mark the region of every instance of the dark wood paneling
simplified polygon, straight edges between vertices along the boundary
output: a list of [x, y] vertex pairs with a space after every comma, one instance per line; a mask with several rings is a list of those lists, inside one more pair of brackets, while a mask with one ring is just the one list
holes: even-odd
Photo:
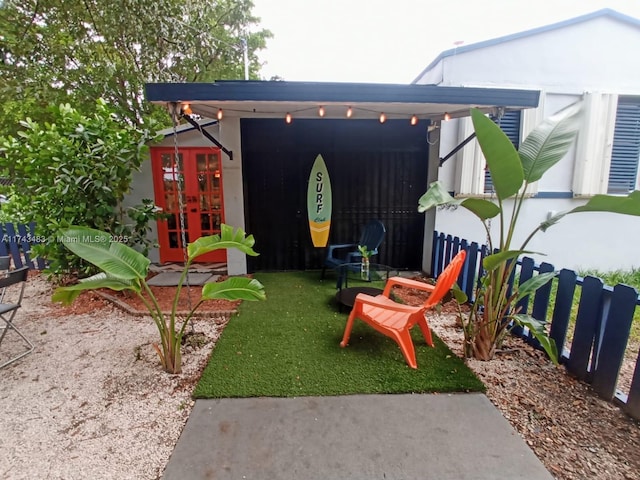
[[369, 219], [378, 218], [386, 225], [387, 233], [377, 261], [400, 268], [420, 269], [424, 229], [424, 215], [417, 213], [417, 200], [427, 190], [427, 171], [428, 153], [425, 126], [411, 127], [406, 121], [389, 121], [382, 125], [378, 121], [340, 120], [296, 120], [289, 126], [282, 120], [247, 119], [242, 121], [242, 148], [247, 230], [257, 238], [256, 249], [261, 255], [248, 261], [250, 270], [280, 270], [321, 268], [325, 249], [313, 249], [308, 229], [306, 206], [307, 179], [313, 163], [318, 153], [323, 156], [330, 174], [333, 194], [333, 211], [330, 243], [352, 242], [358, 239], [362, 227]]

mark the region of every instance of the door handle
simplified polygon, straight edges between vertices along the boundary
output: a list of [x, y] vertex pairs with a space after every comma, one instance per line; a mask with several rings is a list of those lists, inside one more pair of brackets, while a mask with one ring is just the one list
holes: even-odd
[[197, 213], [198, 209], [197, 211], [197, 208], [191, 208], [191, 212], [193, 213]]

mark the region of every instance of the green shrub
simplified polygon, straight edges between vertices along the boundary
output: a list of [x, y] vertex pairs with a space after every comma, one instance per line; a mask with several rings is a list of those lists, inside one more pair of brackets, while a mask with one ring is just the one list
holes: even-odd
[[53, 123], [37, 123], [28, 118], [21, 122], [22, 129], [16, 136], [0, 139], [0, 167], [2, 174], [13, 179], [13, 185], [9, 192], [10, 200], [6, 207], [6, 215], [16, 221], [36, 221], [37, 235], [49, 240], [36, 248], [34, 252], [50, 261], [50, 272], [56, 275], [92, 271], [91, 266], [70, 253], [55, 239], [56, 231], [79, 224], [107, 232], [123, 240], [130, 245], [140, 245], [143, 250], [149, 245], [146, 239], [148, 223], [155, 215], [151, 199], [133, 211], [130, 219], [121, 203], [130, 186], [133, 172], [138, 170], [146, 155], [146, 144], [152, 137], [150, 131], [130, 125], [118, 118], [103, 100], [98, 100], [95, 113], [90, 116], [85, 116], [66, 103], [52, 108]]

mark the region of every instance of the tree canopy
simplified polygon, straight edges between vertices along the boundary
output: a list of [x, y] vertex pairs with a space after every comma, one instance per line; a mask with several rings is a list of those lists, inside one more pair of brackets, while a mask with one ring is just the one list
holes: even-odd
[[259, 27], [259, 18], [252, 15], [252, 0], [154, 0], [81, 0], [76, 2], [61, 0], [0, 0], [0, 130], [0, 134], [15, 134], [19, 127], [19, 121], [29, 116], [35, 120], [48, 120], [47, 105], [69, 103], [85, 114], [91, 114], [95, 108], [95, 100], [101, 98], [111, 105], [121, 119], [131, 124], [139, 124], [154, 113], [154, 107], [144, 101], [143, 90], [145, 82], [194, 82], [244, 78], [244, 41], [247, 45], [250, 78], [259, 78], [260, 63], [255, 52], [264, 48], [271, 33]]

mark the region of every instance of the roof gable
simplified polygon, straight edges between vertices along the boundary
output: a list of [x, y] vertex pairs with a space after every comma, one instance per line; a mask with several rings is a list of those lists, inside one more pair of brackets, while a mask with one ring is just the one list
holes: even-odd
[[578, 24], [587, 22], [599, 18], [605, 17], [626, 23], [636, 28], [640, 29], [640, 20], [611, 9], [606, 8], [594, 12], [551, 24], [524, 31], [471, 44], [458, 47], [441, 52], [435, 59], [416, 76], [412, 83], [416, 83], [428, 72], [444, 59], [448, 57], [489, 47], [552, 31], [561, 29]]

